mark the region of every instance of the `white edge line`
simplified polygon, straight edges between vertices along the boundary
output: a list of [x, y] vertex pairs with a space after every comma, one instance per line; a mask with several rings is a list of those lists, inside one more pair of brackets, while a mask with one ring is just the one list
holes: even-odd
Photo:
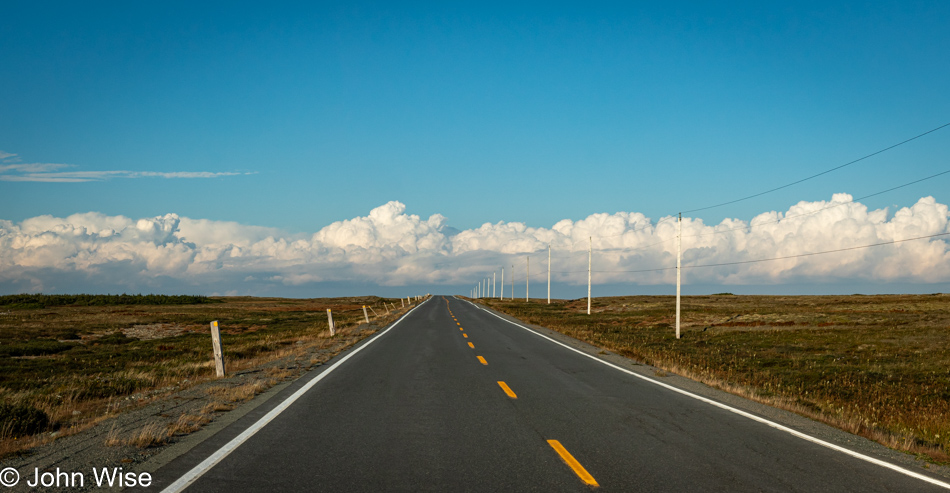
[[651, 383], [753, 420], [790, 434], [797, 437], [876, 465], [887, 468], [905, 475], [919, 479], [950, 490], [950, 484], [870, 456], [865, 455], [814, 437], [769, 420], [727, 405], [652, 379], [593, 356], [522, 325], [502, 317], [469, 301], [475, 307], [502, 320], [593, 360]]
[[409, 311], [384, 331], [366, 343], [352, 351], [308, 382], [303, 386], [243, 432], [234, 438], [167, 487], [160, 493], [176, 493], [181, 492], [245, 442], [269, 423], [321, 380], [351, 357], [370, 345], [395, 327], [413, 311], [425, 304], [426, 300]]

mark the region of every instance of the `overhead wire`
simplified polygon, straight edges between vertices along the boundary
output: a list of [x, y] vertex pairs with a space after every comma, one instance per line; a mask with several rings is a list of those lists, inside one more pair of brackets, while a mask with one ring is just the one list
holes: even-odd
[[734, 231], [743, 230], [750, 230], [755, 227], [771, 224], [775, 224], [785, 220], [816, 214], [820, 212], [835, 208], [889, 192], [931, 179], [950, 173], [950, 169], [942, 172], [888, 189], [870, 194], [855, 198], [845, 202], [841, 202], [813, 211], [787, 216], [774, 220], [759, 222], [745, 226], [691, 235], [682, 236], [682, 238], [689, 238], [722, 234]]
[[[888, 151], [950, 126], [949, 122], [910, 138], [843, 164], [789, 183], [757, 193], [732, 200], [708, 206], [686, 210], [681, 213], [698, 212], [740, 202], [790, 187], [852, 165]], [[886, 193], [950, 173], [950, 169], [936, 174], [897, 186], [813, 211], [789, 216], [772, 221], [756, 223], [741, 227], [680, 237], [686, 238], [728, 233], [733, 231], [750, 229], [763, 225], [776, 223], [790, 219], [814, 214], [830, 209]], [[811, 256], [860, 249], [924, 239], [947, 236], [950, 232], [932, 235], [839, 249], [763, 259], [712, 264], [684, 265], [683, 269], [694, 268], [736, 265]], [[614, 235], [591, 237], [589, 241], [593, 239], [607, 239], [658, 227], [662, 224], [675, 220], [679, 216], [670, 215], [654, 223], [650, 222], [643, 226]], [[592, 270], [589, 272], [604, 273], [635, 273], [664, 271], [675, 269], [676, 267], [630, 270]], [[672, 241], [675, 237], [659, 242], [634, 248], [597, 248], [597, 252], [614, 251], [636, 251]], [[586, 252], [581, 250], [569, 255], [550, 256], [551, 259], [574, 258]], [[584, 270], [564, 271], [551, 270], [550, 273], [569, 274], [588, 272]], [[577, 240], [571, 244], [571, 250], [579, 243], [584, 240]], [[546, 271], [528, 277], [546, 275]], [[530, 254], [525, 257], [531, 258]]]
[[[735, 231], [748, 230], [764, 225], [780, 223], [782, 221], [816, 214], [820, 212], [835, 208], [896, 190], [938, 177], [943, 175], [950, 174], [950, 170], [946, 170], [935, 174], [880, 191], [855, 198], [845, 202], [839, 202], [817, 210], [792, 215], [788, 215], [778, 219], [767, 221], [758, 222], [744, 226], [726, 229], [721, 229], [714, 231], [689, 235], [684, 235], [680, 238], [691, 238], [723, 234]], [[594, 250], [599, 252], [622, 251], [638, 251], [675, 240], [676, 237], [654, 243], [633, 248], [626, 248], [622, 247], [614, 248], [594, 248]], [[606, 238], [622, 236], [621, 234], [596, 238]], [[558, 258], [567, 258], [567, 256], [557, 257]]]
[[[710, 264], [688, 265], [682, 265], [681, 268], [686, 269], [706, 267], [713, 267], [735, 265], [763, 262], [819, 255], [874, 247], [924, 239], [928, 239], [950, 235], [950, 232], [936, 234], [877, 243], [816, 252], [760, 259]], [[632, 273], [674, 270], [676, 267], [633, 270], [629, 270], [591, 271], [601, 273]]]
[[937, 127], [905, 140], [846, 163], [821, 172], [795, 181], [790, 183], [761, 192], [733, 200], [728, 201], [713, 205], [682, 211], [682, 213], [688, 213], [702, 211], [736, 203], [784, 189], [852, 165], [900, 146], [942, 129], [950, 125], [950, 123], [946, 123]]

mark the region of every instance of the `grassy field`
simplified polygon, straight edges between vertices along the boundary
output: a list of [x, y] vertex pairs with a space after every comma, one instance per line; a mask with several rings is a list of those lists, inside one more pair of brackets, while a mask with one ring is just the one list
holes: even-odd
[[841, 296], [743, 296], [723, 295], [683, 297], [682, 307], [683, 339], [675, 339], [675, 300], [671, 295], [595, 298], [591, 315], [586, 314], [587, 300], [517, 301], [478, 300], [529, 323], [547, 327], [606, 349], [747, 397], [796, 412], [942, 464], [950, 461], [950, 294], [931, 295]]
[[[368, 314], [379, 327], [396, 318], [396, 311], [387, 317], [383, 303], [394, 303], [398, 309], [401, 300], [372, 297], [327, 299], [160, 297], [131, 299], [119, 297], [0, 297], [0, 455], [20, 451], [42, 442], [49, 436], [76, 433], [125, 408], [214, 378], [209, 321], [219, 320], [228, 374], [259, 367], [269, 361], [306, 350], [339, 351], [344, 342], [328, 335], [326, 309], [332, 309], [335, 323], [352, 344], [351, 329], [363, 321], [362, 304], [375, 309]], [[254, 387], [238, 391], [249, 395], [222, 395], [221, 406], [226, 408], [228, 401], [241, 400], [267, 389], [256, 382]]]

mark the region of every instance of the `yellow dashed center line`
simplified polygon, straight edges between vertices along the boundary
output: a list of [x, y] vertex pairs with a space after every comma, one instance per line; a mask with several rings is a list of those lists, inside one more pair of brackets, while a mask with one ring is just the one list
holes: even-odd
[[484, 357], [480, 356], [477, 356], [477, 358], [483, 365], [487, 365], [488, 364]]
[[464, 338], [468, 338], [467, 334], [464, 333], [462, 334]]
[[510, 388], [506, 383], [502, 381], [497, 381], [498, 384], [508, 396], [509, 397], [513, 399], [517, 399], [517, 396]]
[[458, 321], [457, 324], [458, 325], [460, 326], [461, 325]]
[[599, 486], [595, 479], [587, 471], [557, 440], [548, 440], [547, 442], [560, 456], [564, 461], [575, 473], [583, 482], [591, 486]]
[[474, 344], [472, 342], [468, 342], [469, 347], [474, 349]]
[[465, 331], [464, 330], [462, 327], [459, 327], [460, 332], [461, 331]]

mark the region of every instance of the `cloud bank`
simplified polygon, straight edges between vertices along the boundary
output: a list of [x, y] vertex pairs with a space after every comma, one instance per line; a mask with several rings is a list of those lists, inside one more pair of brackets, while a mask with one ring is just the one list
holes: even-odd
[[[526, 257], [531, 257], [532, 277], [542, 282], [547, 276], [547, 247], [552, 246], [552, 282], [571, 285], [587, 284], [587, 243], [593, 243], [594, 284], [623, 283], [658, 285], [674, 282], [677, 222], [671, 217], [652, 219], [635, 212], [601, 213], [576, 221], [565, 219], [548, 228], [533, 228], [517, 222], [487, 223], [478, 228], [457, 232], [440, 213], [424, 218], [406, 213], [406, 205], [393, 201], [371, 210], [367, 216], [335, 222], [312, 234], [291, 235], [272, 228], [184, 217], [173, 214], [139, 219], [88, 212], [65, 217], [39, 216], [17, 223], [0, 219], [0, 292], [179, 292], [249, 294], [281, 294], [286, 288], [338, 283], [379, 286], [468, 286], [505, 266], [509, 277], [514, 264], [516, 278], [523, 283]], [[748, 222], [731, 218], [711, 226], [696, 218], [684, 218], [682, 226], [683, 273], [687, 283], [746, 285], [794, 283], [860, 282], [950, 283], [950, 252], [946, 236], [825, 254], [715, 267], [705, 265], [793, 256], [895, 241], [950, 232], [949, 207], [928, 196], [891, 214], [887, 209], [870, 210], [847, 194], [835, 194], [829, 201], [801, 202], [786, 210], [761, 213]]]

